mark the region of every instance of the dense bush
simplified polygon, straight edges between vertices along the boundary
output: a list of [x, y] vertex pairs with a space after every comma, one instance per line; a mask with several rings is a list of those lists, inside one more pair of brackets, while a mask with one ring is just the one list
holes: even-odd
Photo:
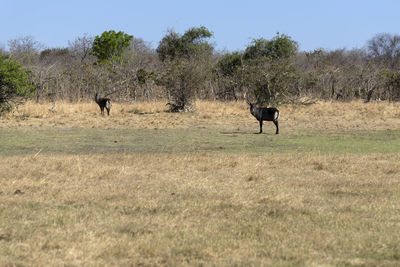
[[192, 28], [186, 31], [182, 36], [172, 31], [169, 32], [161, 41], [157, 49], [162, 68], [161, 73], [161, 84], [165, 86], [168, 98], [170, 102], [171, 111], [179, 111], [186, 110], [190, 105], [193, 98], [201, 93], [207, 85], [207, 81], [209, 77], [211, 66], [210, 60], [212, 55], [213, 47], [205, 40], [212, 36], [212, 33], [203, 26], [198, 28]]
[[22, 68], [24, 67], [7, 55], [0, 55], [0, 112], [10, 109], [10, 102], [13, 98], [18, 96], [23, 97], [29, 97], [33, 93], [34, 87], [30, 80], [30, 73]]

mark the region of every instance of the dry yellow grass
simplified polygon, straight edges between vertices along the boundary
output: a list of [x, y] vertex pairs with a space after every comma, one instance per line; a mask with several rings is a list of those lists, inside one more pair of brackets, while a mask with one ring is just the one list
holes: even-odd
[[[0, 127], [76, 127], [99, 128], [114, 128], [157, 129], [182, 127], [186, 128], [195, 126], [206, 127], [257, 127], [257, 121], [250, 115], [246, 102], [226, 102], [196, 101], [196, 111], [182, 114], [166, 113], [167, 108], [164, 102], [142, 102], [130, 104], [113, 103], [110, 117], [100, 115], [100, 111], [96, 103], [81, 103], [77, 104], [63, 103], [57, 103], [55, 112], [51, 111], [52, 103], [40, 104], [28, 102], [13, 112], [4, 117], [0, 118]], [[286, 105], [279, 107], [281, 112], [280, 121], [282, 128], [292, 129], [339, 130], [367, 130], [397, 128], [400, 123], [400, 103], [375, 102], [367, 103], [358, 102], [342, 103], [319, 102], [313, 105], [306, 106], [298, 105]]]
[[400, 171], [400, 155], [333, 156], [299, 155], [262, 156], [217, 154], [155, 155], [33, 156], [3, 157], [0, 162], [0, 209], [2, 216], [0, 222], [0, 265], [18, 264], [49, 265], [204, 265], [289, 265], [396, 264], [400, 258], [399, 232], [400, 186], [398, 178]]
[[[70, 155], [61, 153], [45, 154], [20, 154], [16, 156], [0, 156], [0, 265], [151, 265], [211, 265], [224, 266], [299, 265], [303, 266], [342, 265], [398, 266], [400, 261], [399, 227], [400, 217], [400, 152], [387, 154], [372, 153], [368, 154], [270, 153], [159, 153]], [[96, 103], [67, 104], [57, 103], [55, 112], [51, 112], [51, 104], [27, 103], [12, 114], [0, 118], [0, 129], [13, 128], [46, 130], [50, 127], [73, 128], [161, 129], [166, 128], [247, 129], [258, 130], [258, 124], [250, 114], [245, 103], [225, 103], [198, 101], [195, 112], [174, 114], [164, 112], [165, 104], [160, 102], [125, 104], [114, 103], [109, 117], [102, 117]], [[309, 106], [280, 106], [282, 133], [303, 131], [358, 132], [385, 129], [400, 130], [400, 105], [396, 103], [329, 103], [322, 102]]]

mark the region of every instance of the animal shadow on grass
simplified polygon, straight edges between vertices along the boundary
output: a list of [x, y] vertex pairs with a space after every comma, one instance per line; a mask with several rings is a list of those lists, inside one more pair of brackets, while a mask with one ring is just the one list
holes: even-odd
[[271, 135], [268, 133], [262, 133], [251, 131], [252, 132], [248, 131], [242, 131], [236, 130], [238, 131], [224, 131], [220, 132], [220, 134], [227, 135], [234, 135], [232, 136], [237, 135]]
[[236, 131], [221, 131], [220, 134], [225, 135], [230, 135], [234, 136], [239, 135], [244, 135], [253, 134], [249, 132], [243, 132], [238, 130]]

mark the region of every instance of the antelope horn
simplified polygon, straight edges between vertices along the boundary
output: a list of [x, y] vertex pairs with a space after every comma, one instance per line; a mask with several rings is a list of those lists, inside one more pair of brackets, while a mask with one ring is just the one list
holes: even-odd
[[248, 99], [247, 94], [247, 90], [244, 94], [244, 97], [248, 105], [249, 104], [250, 105], [251, 104], [249, 100]]

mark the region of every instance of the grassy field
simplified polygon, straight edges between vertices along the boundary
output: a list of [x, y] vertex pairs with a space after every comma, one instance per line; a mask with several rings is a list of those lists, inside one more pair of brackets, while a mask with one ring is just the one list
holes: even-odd
[[281, 106], [280, 135], [275, 135], [274, 125], [266, 121], [263, 134], [258, 135], [258, 123], [249, 113], [245, 103], [196, 102], [196, 112], [177, 114], [166, 113], [164, 103], [113, 104], [110, 117], [102, 117], [95, 103], [69, 104], [58, 102], [54, 113], [49, 104], [28, 103], [0, 119], [0, 265], [210, 265], [227, 266], [270, 265], [277, 266], [364, 265], [399, 266], [400, 259], [400, 105], [391, 103], [319, 103], [308, 106]]

